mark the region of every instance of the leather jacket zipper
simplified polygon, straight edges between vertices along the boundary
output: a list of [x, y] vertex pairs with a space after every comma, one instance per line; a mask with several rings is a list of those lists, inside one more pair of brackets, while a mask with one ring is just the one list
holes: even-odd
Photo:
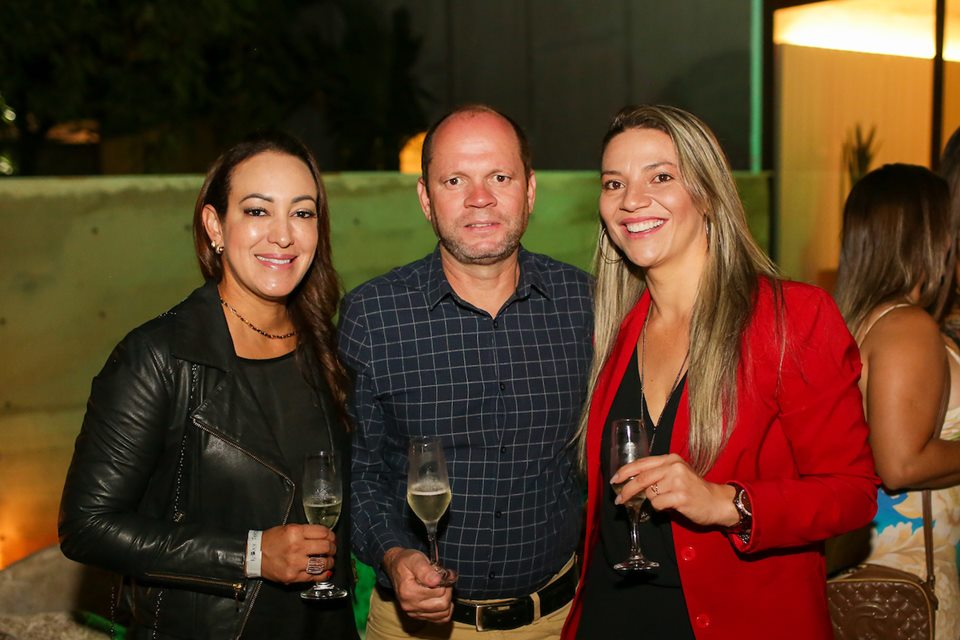
[[243, 583], [226, 580], [220, 580], [195, 576], [186, 576], [174, 574], [151, 572], [145, 572], [145, 576], [148, 578], [172, 582], [177, 582], [192, 585], [208, 586], [212, 585], [220, 587], [228, 588], [233, 591], [235, 597], [239, 599], [239, 595], [243, 594]]
[[[264, 460], [256, 454], [218, 432], [203, 424], [193, 416], [191, 420], [196, 427], [229, 444], [277, 474], [295, 488], [295, 483], [282, 471]], [[246, 605], [246, 609], [235, 637], [237, 640], [241, 637], [258, 595], [263, 579], [256, 581]], [[293, 505], [293, 497], [295, 492], [292, 492], [287, 504], [281, 525], [286, 525]], [[240, 587], [242, 592], [242, 583]]]

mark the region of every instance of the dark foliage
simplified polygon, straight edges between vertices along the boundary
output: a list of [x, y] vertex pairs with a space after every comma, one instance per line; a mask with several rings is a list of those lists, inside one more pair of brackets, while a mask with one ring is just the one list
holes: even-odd
[[421, 103], [425, 98], [411, 73], [421, 45], [410, 29], [408, 16], [401, 10], [384, 15], [373, 0], [71, 0], [3, 0], [0, 9], [0, 94], [16, 112], [16, 149], [22, 174], [34, 173], [36, 150], [53, 124], [82, 119], [98, 121], [103, 140], [132, 136], [148, 146], [143, 168], [147, 171], [199, 170], [225, 145], [255, 129], [284, 128], [294, 114], [306, 111], [324, 120], [335, 150], [334, 169], [395, 169], [398, 149], [406, 137], [426, 127]]

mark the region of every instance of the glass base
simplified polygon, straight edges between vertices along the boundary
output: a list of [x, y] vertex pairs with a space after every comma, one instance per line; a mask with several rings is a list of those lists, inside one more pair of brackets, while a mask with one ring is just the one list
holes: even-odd
[[615, 565], [614, 569], [618, 571], [650, 571], [660, 567], [659, 563], [642, 557], [631, 557], [624, 561]]
[[348, 596], [348, 592], [344, 589], [337, 587], [332, 582], [322, 582], [316, 584], [309, 589], [300, 593], [300, 598], [304, 600], [308, 600], [312, 601], [340, 599]]
[[458, 577], [457, 572], [454, 570], [446, 568], [438, 564], [432, 562], [431, 564], [434, 570], [440, 575], [441, 581], [437, 586], [445, 587], [454, 586]]

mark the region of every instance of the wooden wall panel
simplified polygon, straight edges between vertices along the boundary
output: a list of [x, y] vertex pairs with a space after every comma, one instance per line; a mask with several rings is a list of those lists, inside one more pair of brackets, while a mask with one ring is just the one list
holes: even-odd
[[879, 148], [872, 167], [894, 162], [928, 165], [932, 90], [932, 62], [928, 60], [837, 51], [785, 45], [776, 49], [778, 87], [776, 112], [779, 143], [776, 158], [780, 231], [779, 238], [779, 258], [781, 267], [789, 276], [812, 282], [824, 281], [821, 274], [837, 268], [842, 204], [847, 191], [842, 164], [842, 143], [858, 123], [867, 130], [876, 125]]

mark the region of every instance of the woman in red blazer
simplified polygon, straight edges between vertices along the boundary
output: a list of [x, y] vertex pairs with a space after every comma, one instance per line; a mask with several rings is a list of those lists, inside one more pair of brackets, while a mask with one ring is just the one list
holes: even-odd
[[[778, 280], [774, 267], [751, 238], [728, 164], [712, 132], [695, 116], [673, 107], [644, 106], [624, 108], [613, 120], [603, 143], [600, 241], [597, 259], [596, 338], [589, 407], [581, 432], [581, 454], [588, 482], [587, 522], [582, 581], [564, 632], [564, 639], [621, 638], [833, 638], [826, 603], [822, 540], [869, 523], [875, 512], [877, 484], [857, 382], [861, 368], [857, 348], [829, 295], [815, 287]], [[641, 417], [652, 441], [650, 456], [621, 467], [612, 478], [605, 470], [611, 420]], [[652, 571], [617, 572], [612, 566], [626, 557], [628, 531], [621, 503], [644, 491], [650, 517], [638, 527], [644, 554], [661, 565]], [[626, 482], [617, 498], [610, 482]]]

